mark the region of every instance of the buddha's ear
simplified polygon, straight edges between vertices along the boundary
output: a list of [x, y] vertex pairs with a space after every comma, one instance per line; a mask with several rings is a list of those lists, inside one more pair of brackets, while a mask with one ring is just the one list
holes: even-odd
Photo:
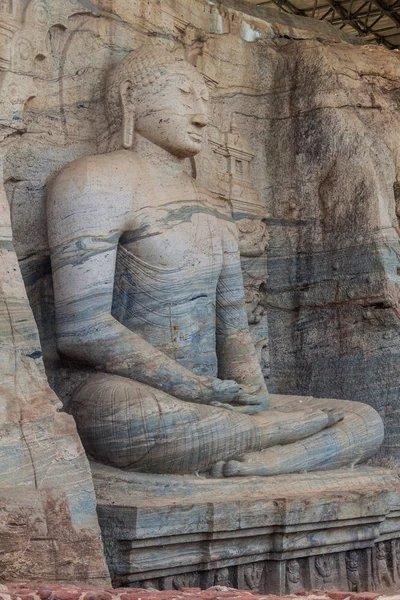
[[127, 149], [131, 148], [133, 144], [135, 119], [135, 108], [132, 91], [132, 82], [128, 80], [125, 81], [120, 84], [120, 94], [122, 109], [122, 125], [123, 147]]

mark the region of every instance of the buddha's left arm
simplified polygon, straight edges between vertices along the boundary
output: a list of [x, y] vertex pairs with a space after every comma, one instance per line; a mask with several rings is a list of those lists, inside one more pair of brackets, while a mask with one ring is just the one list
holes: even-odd
[[237, 231], [234, 224], [230, 224], [224, 229], [223, 244], [223, 265], [217, 286], [216, 309], [216, 331], [218, 366], [218, 376], [222, 379], [234, 379], [238, 384], [259, 385], [266, 389], [264, 380], [253, 343], [250, 335], [246, 311], [243, 281], [238, 244]]

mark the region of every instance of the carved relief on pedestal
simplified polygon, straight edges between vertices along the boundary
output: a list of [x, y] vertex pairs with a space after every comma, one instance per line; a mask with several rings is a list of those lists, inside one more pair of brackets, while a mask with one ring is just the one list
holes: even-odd
[[359, 567], [358, 556], [357, 551], [353, 550], [346, 553], [346, 571], [349, 590], [353, 592], [357, 592], [361, 591], [361, 579]]
[[300, 570], [300, 565], [297, 559], [292, 559], [287, 561], [286, 566], [286, 577], [287, 591], [292, 594], [303, 588], [303, 583]]
[[226, 567], [224, 568], [218, 569], [215, 571], [214, 584], [215, 585], [220, 586], [233, 587], [233, 583], [230, 570], [230, 569]]
[[374, 578], [375, 588], [378, 590], [384, 587], [392, 587], [394, 584], [393, 578], [390, 572], [386, 547], [384, 542], [378, 542], [375, 546], [375, 574]]
[[315, 564], [317, 579], [321, 581], [320, 587], [323, 589], [332, 589], [334, 578], [334, 570], [335, 566], [334, 562], [334, 558], [331, 554], [325, 555], [317, 556], [315, 560]]
[[262, 562], [258, 562], [247, 565], [245, 565], [244, 570], [244, 581], [248, 589], [254, 593], [259, 594], [263, 593], [263, 577], [265, 570], [265, 564]]
[[218, 569], [213, 569], [200, 571], [199, 576], [199, 582], [198, 584], [201, 589], [206, 589], [218, 586], [219, 587], [237, 588], [242, 586], [238, 585], [238, 571], [243, 572], [243, 566], [234, 566], [230, 567], [225, 567]]
[[190, 573], [176, 575], [172, 577], [172, 589], [179, 590], [184, 587], [199, 587], [199, 581], [200, 577], [198, 572], [192, 572]]
[[394, 578], [398, 581], [400, 581], [400, 539], [396, 539], [392, 541], [392, 546], [393, 566]]

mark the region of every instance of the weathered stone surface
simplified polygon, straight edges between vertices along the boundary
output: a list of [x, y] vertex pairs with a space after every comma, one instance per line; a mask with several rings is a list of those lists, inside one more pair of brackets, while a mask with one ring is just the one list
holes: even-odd
[[354, 469], [263, 478], [230, 479], [223, 481], [192, 476], [162, 476], [125, 472], [93, 463], [92, 467], [97, 495], [99, 517], [112, 579], [115, 585], [176, 589], [182, 586], [226, 585], [264, 593], [288, 594], [304, 589], [346, 589], [350, 592], [391, 589], [400, 586], [400, 555], [399, 486], [397, 472], [361, 466]]
[[12, 241], [9, 207], [2, 185], [0, 191], [0, 565], [1, 579], [13, 580], [42, 578], [51, 581], [69, 581], [78, 579], [96, 582], [107, 582], [108, 575], [104, 560], [96, 513], [94, 492], [87, 460], [80, 442], [73, 419], [68, 415], [57, 411], [60, 403], [48, 385], [44, 371], [38, 333], [29, 304]]
[[[146, 32], [181, 41], [187, 56], [212, 84], [213, 107], [206, 152], [187, 166], [207, 188], [214, 188], [225, 167], [219, 149], [232, 126], [232, 114], [238, 132], [250, 134], [255, 187], [268, 213], [269, 249], [269, 276], [267, 284], [251, 270], [252, 258], [245, 258], [244, 266], [248, 279], [247, 306], [252, 322], [252, 336], [272, 391], [358, 399], [377, 407], [387, 426], [386, 448], [396, 446], [396, 402], [398, 385], [397, 334], [397, 244], [394, 194], [396, 145], [394, 113], [391, 107], [396, 101], [397, 52], [345, 44], [343, 36], [324, 25], [251, 7], [238, 11], [242, 4], [211, 5], [199, 0], [187, 2], [133, 3], [120, 0], [100, 4], [52, 3], [51, 10], [45, 10], [46, 3], [30, 2], [24, 12], [17, 1], [2, 16], [5, 40], [3, 63], [10, 70], [2, 77], [2, 121], [4, 136], [10, 136], [5, 159], [5, 184], [12, 206], [15, 245], [37, 322], [50, 381], [65, 403], [70, 397], [76, 380], [67, 361], [60, 363], [55, 344], [54, 313], [44, 213], [44, 200], [47, 180], [74, 158], [104, 150], [107, 138], [102, 93], [106, 71], [128, 51], [143, 44]], [[354, 169], [351, 189], [343, 169]], [[273, 332], [273, 344], [268, 343], [267, 317]], [[358, 236], [356, 245], [348, 242]]]
[[268, 207], [275, 220], [269, 224], [269, 278], [266, 298], [271, 338], [278, 341], [270, 346], [272, 389], [318, 394], [327, 389], [335, 396], [365, 401], [376, 407], [384, 420], [386, 432], [385, 451], [391, 456], [398, 458], [399, 380], [400, 375], [399, 338], [399, 231], [396, 203], [399, 152], [397, 130], [398, 81], [400, 74], [399, 54], [368, 47], [356, 48], [341, 44], [326, 46], [310, 40], [289, 44], [279, 51], [281, 76], [273, 110], [269, 116], [270, 132], [268, 168], [272, 185]]
[[[263, 314], [258, 312], [266, 246], [265, 209], [252, 185], [250, 169], [251, 151], [232, 120], [224, 145], [215, 143], [215, 163], [218, 153], [227, 159], [227, 168], [217, 181], [222, 189], [213, 195], [185, 170], [185, 161], [199, 155], [209, 118], [209, 93], [205, 77], [182, 56], [182, 49], [147, 41], [113, 67], [105, 82], [105, 110], [107, 118], [104, 152], [77, 159], [60, 172], [49, 187], [47, 199], [47, 225], [54, 289], [57, 347], [64, 357], [96, 370], [76, 389], [68, 409], [75, 418], [86, 452], [101, 463], [133, 471], [182, 474], [210, 471], [213, 477], [260, 476], [334, 468], [361, 463], [375, 454], [383, 439], [383, 426], [379, 415], [369, 406], [343, 400], [278, 397], [269, 406], [268, 393], [247, 320], [259, 324]], [[242, 273], [255, 274], [247, 304]]]
[[[67, 405], [78, 380], [85, 378], [90, 369], [60, 358], [56, 350], [53, 301], [44, 204], [46, 189], [54, 174], [76, 158], [105, 152], [108, 138], [103, 95], [105, 73], [127, 53], [139, 47], [149, 35], [181, 45], [188, 60], [201, 71], [212, 88], [213, 108], [205, 154], [188, 162], [187, 171], [196, 176], [199, 186], [226, 191], [226, 158], [221, 152], [230, 133], [240, 132], [250, 138], [255, 187], [268, 214], [269, 250], [269, 280], [256, 276], [252, 286], [251, 255], [243, 262], [248, 280], [247, 309], [253, 320], [252, 335], [272, 392], [300, 393], [364, 400], [380, 410], [388, 430], [386, 448], [396, 455], [399, 372], [398, 347], [398, 251], [397, 116], [398, 54], [375, 48], [350, 45], [323, 25], [282, 15], [262, 21], [262, 13], [249, 8], [251, 16], [236, 11], [232, 1], [217, 5], [199, 0], [164, 0], [153, 2], [64, 0], [48, 2], [37, 0], [25, 3], [9, 2], [1, 13], [1, 65], [8, 70], [1, 77], [1, 106], [5, 185], [12, 212], [14, 242], [37, 323], [50, 382]], [[375, 568], [371, 581], [395, 581], [396, 531], [394, 525], [382, 540], [380, 528], [360, 560], [350, 554], [352, 547], [338, 551], [333, 561], [292, 556], [290, 566], [277, 568], [280, 584], [296, 588], [312, 563], [317, 585], [328, 586], [334, 566], [348, 586], [356, 587]], [[263, 572], [255, 561], [243, 564], [241, 576], [254, 589], [260, 588]], [[228, 581], [238, 570], [227, 563], [215, 569], [214, 582]], [[44, 513], [35, 520], [37, 547], [43, 547]], [[177, 581], [195, 582], [199, 572], [176, 571]], [[25, 506], [36, 506], [36, 498], [26, 493]], [[376, 514], [384, 515], [378, 496]], [[323, 485], [314, 489], [323, 499]], [[269, 359], [267, 317], [270, 327]], [[167, 585], [176, 585], [167, 574]], [[251, 254], [251, 244], [243, 247]]]

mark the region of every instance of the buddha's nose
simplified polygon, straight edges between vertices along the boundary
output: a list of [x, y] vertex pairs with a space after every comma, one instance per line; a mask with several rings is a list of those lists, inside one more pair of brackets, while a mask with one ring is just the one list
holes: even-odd
[[197, 126], [200, 127], [205, 127], [208, 123], [208, 117], [206, 113], [204, 112], [199, 112], [195, 114], [194, 114], [192, 118], [192, 123]]

